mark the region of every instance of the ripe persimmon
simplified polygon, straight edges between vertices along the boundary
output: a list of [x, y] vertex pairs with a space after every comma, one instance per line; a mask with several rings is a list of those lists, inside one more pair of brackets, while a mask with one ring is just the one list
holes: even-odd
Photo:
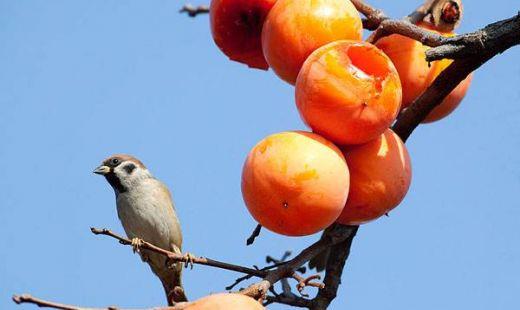
[[328, 43], [343, 39], [362, 40], [362, 23], [358, 12], [349, 0], [278, 0], [271, 10], [264, 24], [262, 32], [262, 44], [264, 55], [268, 63], [278, 76], [289, 83], [294, 84], [299, 71], [306, 58], [316, 49]]
[[246, 64], [250, 67], [266, 70], [269, 67], [264, 58], [261, 46], [261, 33], [264, 21], [266, 17], [276, 0], [212, 0], [210, 8], [210, 22], [213, 38], [218, 47], [232, 60]]
[[251, 215], [263, 226], [270, 230], [284, 235], [295, 236], [309, 235], [324, 229], [335, 221], [341, 212], [347, 199], [349, 186], [349, 173], [347, 165], [341, 151], [331, 142], [316, 134], [301, 131], [277, 133], [267, 137], [260, 142], [251, 150], [243, 167], [242, 180], [242, 191], [244, 200]]
[[378, 137], [388, 128], [395, 119], [400, 109], [401, 101], [401, 86], [398, 74], [391, 61], [384, 53], [374, 46], [366, 42], [345, 40], [341, 40], [326, 45], [313, 52], [305, 62], [298, 76], [296, 87], [296, 103], [302, 119], [317, 133], [338, 144], [362, 144]]
[[411, 181], [411, 164], [409, 155], [405, 145], [401, 140], [391, 129], [387, 129], [380, 137], [366, 144], [342, 148], [350, 171], [350, 193], [344, 209], [337, 221], [342, 224], [349, 225], [359, 225], [378, 218], [396, 207], [404, 198], [409, 188]]
[[[407, 37], [396, 34], [382, 38], [376, 42], [376, 46], [385, 52], [395, 65], [400, 77], [403, 89], [403, 96], [402, 109], [406, 108], [430, 86], [437, 76], [451, 64], [453, 60], [445, 59], [428, 63], [425, 58], [425, 52], [429, 47], [419, 42]], [[464, 97], [471, 82], [472, 74], [465, 79], [427, 116], [424, 122], [432, 122], [444, 118], [457, 108]], [[434, 30], [427, 23], [421, 23], [419, 26], [445, 36], [453, 36], [453, 33], [441, 33]]]
[[231, 293], [221, 293], [207, 296], [197, 300], [191, 303], [184, 309], [189, 310], [260, 310], [265, 309], [259, 302], [250, 297], [241, 294]]

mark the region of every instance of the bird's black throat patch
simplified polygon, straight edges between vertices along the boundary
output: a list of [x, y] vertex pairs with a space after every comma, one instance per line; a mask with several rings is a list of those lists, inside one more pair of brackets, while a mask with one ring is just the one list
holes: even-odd
[[105, 179], [106, 178], [108, 182], [116, 192], [116, 194], [124, 193], [127, 192], [128, 189], [125, 187], [123, 185], [118, 177], [114, 172], [112, 168], [111, 171], [105, 175]]

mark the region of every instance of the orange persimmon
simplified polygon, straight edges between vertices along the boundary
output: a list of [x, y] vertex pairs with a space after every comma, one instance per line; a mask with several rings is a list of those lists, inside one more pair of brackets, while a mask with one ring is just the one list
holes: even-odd
[[260, 310], [265, 309], [259, 302], [250, 297], [241, 294], [231, 293], [221, 293], [207, 296], [197, 300], [189, 304], [185, 309], [188, 310]]
[[210, 8], [210, 25], [214, 41], [224, 54], [228, 56], [231, 60], [246, 64], [250, 67], [265, 70], [269, 67], [264, 58], [261, 46], [261, 33], [264, 21], [269, 12], [276, 0], [212, 0]]
[[294, 84], [299, 71], [306, 58], [316, 49], [328, 43], [343, 39], [362, 40], [362, 23], [358, 12], [349, 0], [278, 0], [271, 10], [264, 24], [262, 32], [262, 46], [265, 57], [268, 63], [278, 76], [289, 83]]
[[404, 198], [409, 188], [411, 181], [411, 164], [409, 155], [405, 145], [401, 140], [391, 129], [387, 129], [380, 137], [366, 144], [342, 148], [350, 171], [350, 193], [344, 209], [337, 221], [342, 224], [349, 225], [359, 225], [378, 218], [396, 207]]
[[349, 173], [347, 165], [341, 151], [331, 142], [316, 134], [300, 131], [273, 134], [264, 139], [253, 148], [249, 154], [243, 168], [242, 179], [242, 191], [244, 200], [251, 215], [263, 226], [270, 230], [284, 235], [295, 236], [309, 235], [324, 229], [335, 221], [341, 213], [348, 195], [349, 185]]
[[[453, 62], [449, 59], [445, 59], [428, 63], [425, 58], [425, 52], [429, 47], [419, 42], [404, 36], [395, 34], [381, 39], [376, 42], [376, 46], [385, 52], [395, 65], [400, 77], [403, 89], [403, 100], [402, 109], [406, 108], [429, 87], [436, 77]], [[464, 97], [471, 82], [472, 74], [465, 79], [427, 116], [424, 122], [432, 122], [441, 119], [445, 117], [456, 109]], [[434, 32], [447, 36], [453, 36], [453, 33], [442, 33], [435, 31], [427, 23], [421, 23], [419, 26]]]
[[384, 53], [374, 46], [366, 42], [341, 40], [326, 45], [313, 52], [305, 62], [298, 76], [296, 87], [296, 103], [301, 116], [305, 122], [313, 131], [338, 144], [362, 144], [378, 137], [388, 128], [395, 119], [400, 109], [401, 101], [401, 86], [398, 74], [391, 61]]

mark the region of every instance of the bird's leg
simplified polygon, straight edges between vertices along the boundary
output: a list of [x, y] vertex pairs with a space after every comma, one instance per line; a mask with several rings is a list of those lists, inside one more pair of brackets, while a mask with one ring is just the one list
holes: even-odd
[[[194, 259], [197, 257], [191, 253], [187, 252], [188, 253], [183, 254], [183, 258], [184, 266], [186, 269], [189, 265], [191, 270], [192, 268], [193, 270], [194, 263]], [[175, 245], [172, 245], [173, 251], [174, 252], [177, 254], [182, 254], [182, 253], [179, 247]]]
[[184, 258], [185, 262], [184, 265], [186, 269], [189, 265], [191, 270], [192, 268], [193, 270], [194, 263], [194, 259], [197, 257], [191, 253], [188, 252], [184, 254]]
[[134, 253], [140, 253], [140, 247], [142, 246], [143, 242], [140, 238], [132, 238], [131, 241], [131, 243], [133, 250]]

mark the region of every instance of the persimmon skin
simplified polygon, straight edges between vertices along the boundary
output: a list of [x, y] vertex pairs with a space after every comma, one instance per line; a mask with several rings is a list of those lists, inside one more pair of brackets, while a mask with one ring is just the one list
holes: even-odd
[[[419, 42], [404, 36], [395, 34], [381, 39], [376, 42], [376, 46], [385, 52], [393, 62], [399, 74], [403, 89], [403, 96], [402, 109], [406, 108], [430, 86], [438, 75], [450, 65], [454, 61], [449, 59], [444, 59], [428, 63], [425, 58], [425, 51], [430, 48], [424, 45]], [[447, 116], [457, 108], [466, 94], [472, 79], [472, 73], [467, 78], [460, 83], [443, 101], [442, 103], [432, 110], [423, 123], [433, 122], [441, 119]], [[441, 33], [432, 29], [431, 26], [422, 22], [419, 26], [436, 33], [449, 37], [454, 36], [454, 33]]]
[[249, 154], [243, 168], [242, 179], [242, 191], [244, 200], [251, 215], [264, 227], [274, 232], [289, 236], [300, 236], [313, 234], [327, 227], [337, 219], [341, 212], [347, 199], [349, 186], [349, 174], [347, 165], [341, 152], [334, 144], [320, 136], [309, 132], [296, 131], [279, 133], [267, 137], [256, 145]]
[[[467, 92], [473, 78], [473, 74], [471, 74], [463, 80], [442, 102], [442, 103], [435, 107], [421, 123], [431, 123], [439, 120], [444, 118], [453, 112], [460, 104], [464, 98]], [[445, 62], [439, 67], [440, 72], [434, 76], [436, 77], [442, 71], [446, 68], [451, 64], [451, 60], [441, 60], [441, 62]], [[430, 84], [434, 81], [432, 80]]]
[[231, 60], [246, 64], [252, 68], [267, 70], [269, 67], [263, 55], [261, 44], [261, 33], [264, 21], [276, 0], [212, 0], [210, 7], [210, 25], [214, 41], [224, 54], [228, 56]]
[[341, 40], [326, 45], [313, 52], [305, 62], [298, 76], [296, 87], [296, 102], [300, 115], [306, 124], [319, 134], [339, 145], [363, 144], [381, 135], [391, 124], [395, 119], [400, 109], [402, 94], [398, 73], [389, 58], [381, 51], [369, 43], [346, 40]]
[[260, 310], [265, 309], [260, 303], [249, 297], [241, 294], [229, 293], [221, 293], [207, 296], [195, 301], [188, 305], [185, 309], [188, 310]]
[[347, 225], [359, 225], [376, 219], [393, 209], [403, 200], [409, 188], [411, 181], [411, 161], [407, 150], [403, 142], [391, 129], [387, 129], [380, 137], [366, 144], [355, 146], [342, 147], [350, 172], [350, 193], [345, 206], [337, 222]]
[[341, 39], [362, 40], [362, 23], [358, 12], [349, 0], [278, 0], [265, 21], [262, 33], [262, 44], [264, 55], [270, 66], [279, 77], [291, 84], [295, 83], [299, 71], [306, 58], [316, 49], [328, 43]]

